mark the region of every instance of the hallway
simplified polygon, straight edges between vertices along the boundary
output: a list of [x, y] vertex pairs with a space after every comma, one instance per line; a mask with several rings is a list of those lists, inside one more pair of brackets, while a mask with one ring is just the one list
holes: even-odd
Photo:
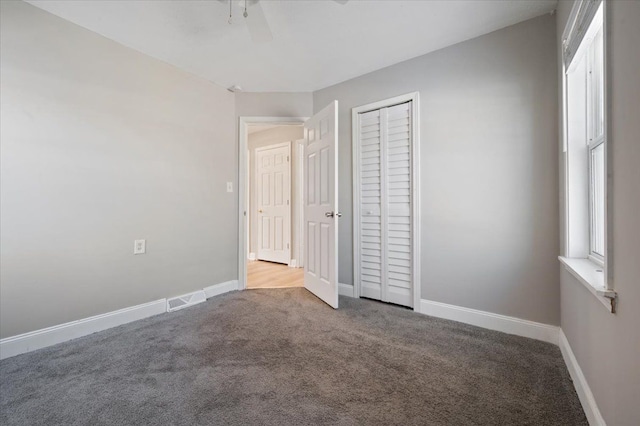
[[255, 261], [249, 261], [247, 265], [247, 289], [253, 289], [276, 288], [281, 288], [304, 287], [304, 273], [302, 268], [292, 268], [286, 265], [264, 261], [257, 260]]

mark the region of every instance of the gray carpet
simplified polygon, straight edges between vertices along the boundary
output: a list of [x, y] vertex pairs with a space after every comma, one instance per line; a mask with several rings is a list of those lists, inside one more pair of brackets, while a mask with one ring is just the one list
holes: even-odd
[[413, 313], [406, 309], [363, 299], [340, 298], [341, 308], [336, 312], [304, 290], [298, 289], [255, 290], [225, 294], [186, 310], [164, 314], [0, 362], [0, 424], [10, 425], [388, 425], [587, 425], [586, 420], [557, 346]]

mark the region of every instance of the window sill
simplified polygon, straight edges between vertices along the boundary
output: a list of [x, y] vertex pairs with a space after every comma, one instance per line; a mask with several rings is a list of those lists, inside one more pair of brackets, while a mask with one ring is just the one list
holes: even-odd
[[605, 288], [604, 272], [602, 267], [588, 259], [580, 258], [570, 258], [559, 256], [559, 260], [572, 275], [578, 279], [611, 313], [615, 313], [617, 295], [615, 291]]

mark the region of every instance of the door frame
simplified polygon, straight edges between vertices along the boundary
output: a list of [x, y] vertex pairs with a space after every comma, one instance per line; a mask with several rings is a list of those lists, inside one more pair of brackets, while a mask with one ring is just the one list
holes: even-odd
[[303, 125], [309, 117], [263, 117], [241, 116], [238, 121], [238, 144], [239, 148], [238, 155], [238, 242], [238, 290], [246, 290], [248, 250], [249, 246], [248, 241], [249, 236], [248, 231], [248, 217], [247, 213], [249, 201], [248, 156], [248, 127], [253, 124]]
[[300, 139], [295, 141], [294, 140], [295, 148], [296, 171], [295, 176], [296, 182], [296, 205], [292, 207], [296, 210], [294, 227], [296, 228], [296, 249], [295, 254], [296, 264], [291, 266], [299, 268], [304, 268], [304, 248], [306, 242], [304, 238], [304, 186], [302, 183], [304, 180], [304, 145], [305, 139]]
[[358, 261], [360, 250], [360, 222], [361, 218], [360, 209], [360, 168], [358, 159], [360, 154], [359, 118], [361, 113], [375, 110], [411, 101], [412, 105], [411, 120], [411, 148], [412, 188], [411, 192], [412, 210], [411, 230], [412, 228], [412, 259], [413, 311], [420, 311], [421, 291], [420, 243], [421, 239], [420, 224], [420, 154], [419, 150], [420, 142], [420, 115], [419, 92], [413, 92], [380, 101], [352, 108], [352, 155], [353, 209], [353, 275], [354, 279], [353, 292], [354, 297], [359, 298], [361, 289], [359, 265]]
[[[287, 265], [292, 267], [293, 251], [292, 231], [293, 229], [292, 213], [294, 207], [293, 202], [293, 198], [291, 190], [292, 169], [293, 159], [291, 153], [291, 141], [287, 141], [259, 147], [253, 149], [253, 153], [255, 161], [254, 173], [249, 172], [249, 189], [252, 182], [255, 187], [253, 205], [258, 207], [258, 172], [259, 166], [257, 160], [258, 151], [263, 151], [271, 149], [286, 147], [288, 150], [287, 154], [288, 172], [288, 214], [289, 239], [288, 243], [289, 257]], [[261, 239], [261, 231], [260, 220], [256, 216], [256, 236], [258, 243]], [[250, 224], [252, 217], [256, 213], [249, 211], [247, 216]], [[259, 259], [259, 251], [260, 243], [255, 253], [256, 260]], [[250, 229], [249, 234], [250, 237]]]

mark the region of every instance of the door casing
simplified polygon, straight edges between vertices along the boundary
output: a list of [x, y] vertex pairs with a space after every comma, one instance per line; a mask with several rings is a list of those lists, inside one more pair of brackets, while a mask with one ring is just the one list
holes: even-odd
[[238, 256], [238, 289], [242, 290], [246, 289], [247, 279], [247, 263], [249, 243], [248, 222], [249, 195], [248, 162], [248, 127], [253, 124], [303, 125], [309, 117], [248, 117], [240, 117], [238, 123], [238, 139], [239, 143], [238, 160]]

